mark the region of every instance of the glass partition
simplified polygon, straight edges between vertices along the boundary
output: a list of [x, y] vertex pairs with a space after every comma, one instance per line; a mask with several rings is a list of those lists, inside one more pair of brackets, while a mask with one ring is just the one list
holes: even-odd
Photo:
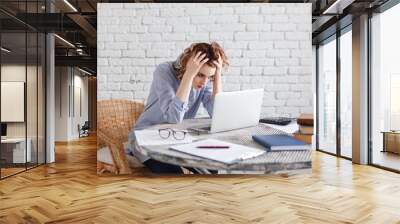
[[46, 51], [45, 45], [46, 43], [45, 34], [39, 32], [38, 37], [38, 62], [37, 67], [38, 71], [37, 82], [37, 91], [38, 89], [37, 98], [38, 103], [37, 108], [37, 127], [38, 131], [37, 138], [37, 154], [38, 152], [37, 160], [38, 164], [44, 164], [46, 159], [45, 142], [45, 103], [46, 95], [45, 97], [46, 90], [45, 92], [46, 87], [45, 80], [46, 82], [45, 76], [46, 54], [45, 49]]
[[26, 162], [30, 162], [31, 152], [26, 150], [27, 145], [26, 138], [27, 133], [25, 104], [26, 102], [26, 80], [27, 70], [26, 61], [27, 55], [26, 40], [26, 32], [20, 32], [18, 33], [1, 33], [1, 43], [2, 49], [7, 49], [7, 51], [2, 50], [1, 63], [1, 104], [0, 108], [1, 112], [1, 122], [3, 126], [3, 130], [1, 144], [1, 152], [2, 166], [1, 175], [4, 177], [26, 170]]
[[[1, 179], [37, 166], [38, 165], [45, 163], [45, 65], [46, 56], [45, 47], [46, 42], [45, 34], [26, 24], [18, 20], [11, 14], [0, 12], [0, 45], [1, 49], [0, 66], [0, 86], [1, 94], [0, 103], [1, 119], [1, 131], [2, 137], [0, 147], [0, 177]], [[31, 13], [44, 13], [43, 9], [44, 1], [0, 1], [0, 7], [10, 9], [14, 9], [16, 17], [24, 16], [26, 12]]]
[[318, 107], [318, 141], [318, 150], [325, 151], [331, 153], [336, 154], [336, 40], [336, 36], [333, 36], [324, 43], [320, 44], [318, 48], [318, 100], [319, 98]]
[[352, 158], [352, 38], [351, 25], [340, 37], [340, 123], [341, 121], [340, 128], [340, 154], [345, 157]]
[[372, 164], [395, 170], [400, 171], [400, 102], [399, 98], [400, 92], [400, 64], [398, 59], [398, 55], [400, 51], [400, 33], [398, 30], [398, 21], [400, 21], [400, 4], [399, 4], [379, 14], [374, 15], [371, 19], [372, 38], [372, 62], [371, 85], [371, 116], [371, 140], [372, 142], [371, 159]]
[[38, 152], [37, 154], [38, 146], [37, 135], [38, 121], [37, 116], [38, 118], [38, 104], [37, 100], [38, 96], [37, 92], [38, 90], [37, 86], [38, 72], [38, 65], [37, 67], [38, 59], [38, 51], [37, 47], [38, 43], [38, 36], [36, 32], [27, 32], [27, 50], [28, 54], [27, 69], [27, 76], [26, 87], [27, 91], [26, 98], [27, 124], [27, 150], [30, 151], [29, 158], [27, 165], [28, 168], [36, 166], [37, 164]]

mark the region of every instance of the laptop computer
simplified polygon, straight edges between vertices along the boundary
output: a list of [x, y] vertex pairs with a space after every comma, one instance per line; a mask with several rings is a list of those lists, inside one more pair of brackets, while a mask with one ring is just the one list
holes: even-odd
[[237, 129], [254, 126], [258, 124], [259, 122], [261, 112], [261, 108], [263, 100], [264, 90], [262, 89], [252, 89], [254, 90], [249, 90], [229, 92], [224, 92], [218, 93], [215, 97], [214, 101], [213, 114], [212, 118], [211, 125], [199, 127], [193, 127], [189, 129], [201, 132], [213, 133], [232, 130]]

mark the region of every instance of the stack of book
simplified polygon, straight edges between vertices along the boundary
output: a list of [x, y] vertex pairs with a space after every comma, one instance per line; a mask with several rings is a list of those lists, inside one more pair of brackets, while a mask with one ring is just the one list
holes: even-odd
[[293, 151], [304, 150], [308, 150], [310, 149], [309, 145], [292, 137], [288, 135], [253, 135], [252, 138], [254, 141], [265, 147], [267, 152], [274, 151]]
[[299, 131], [294, 133], [294, 138], [307, 143], [310, 144], [312, 143], [312, 137], [314, 133], [314, 123], [313, 114], [302, 114], [297, 118], [297, 122], [299, 126]]

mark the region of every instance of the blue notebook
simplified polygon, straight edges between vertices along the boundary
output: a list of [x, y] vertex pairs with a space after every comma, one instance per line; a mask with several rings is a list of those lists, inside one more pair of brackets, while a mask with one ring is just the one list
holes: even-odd
[[311, 146], [290, 136], [286, 135], [253, 135], [252, 137], [254, 141], [265, 147], [268, 151], [288, 151], [305, 150], [309, 150]]

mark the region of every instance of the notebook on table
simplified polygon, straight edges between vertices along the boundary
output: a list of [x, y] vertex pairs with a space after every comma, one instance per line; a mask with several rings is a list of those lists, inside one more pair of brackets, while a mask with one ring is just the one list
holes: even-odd
[[265, 147], [268, 151], [290, 151], [305, 150], [309, 150], [311, 146], [307, 144], [292, 137], [288, 135], [253, 135], [252, 137], [254, 141]]
[[[241, 161], [247, 159], [253, 158], [262, 155], [266, 151], [258, 149], [236, 144], [218, 140], [212, 139], [205, 139], [207, 140], [202, 140], [188, 144], [180, 145], [175, 145], [170, 147], [171, 150], [177, 151], [199, 157], [216, 161], [221, 162], [227, 164], [233, 164]], [[229, 148], [197, 148], [200, 146], [229, 146]]]

